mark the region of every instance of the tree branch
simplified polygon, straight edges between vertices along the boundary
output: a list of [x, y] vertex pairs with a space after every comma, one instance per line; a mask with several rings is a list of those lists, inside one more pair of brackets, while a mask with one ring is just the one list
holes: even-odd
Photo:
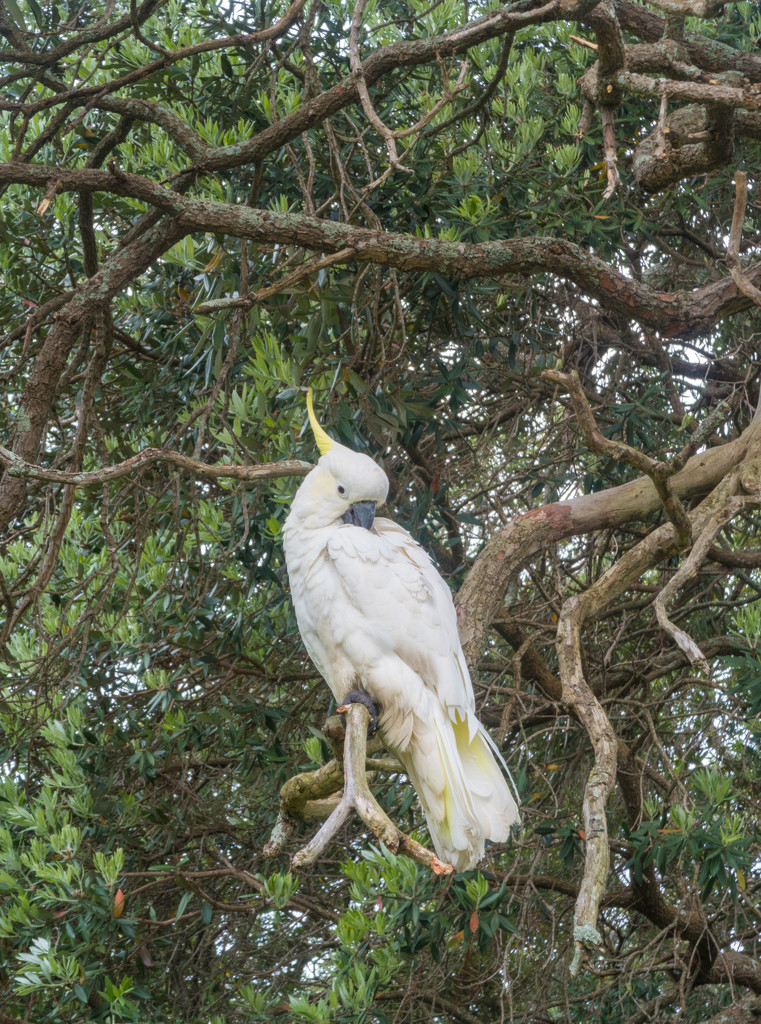
[[586, 949], [598, 946], [603, 942], [597, 927], [600, 900], [606, 884], [609, 867], [609, 850], [606, 818], [606, 803], [615, 783], [617, 760], [617, 740], [609, 720], [584, 678], [581, 655], [581, 630], [594, 605], [596, 595], [594, 586], [583, 595], [572, 597], [564, 603], [558, 620], [557, 649], [562, 688], [562, 700], [574, 713], [586, 730], [592, 743], [594, 754], [594, 765], [586, 782], [582, 806], [586, 841], [583, 875], [575, 905], [573, 938], [575, 951], [570, 970], [572, 977], [578, 973]]
[[683, 630], [678, 627], [668, 618], [667, 607], [679, 589], [696, 576], [712, 547], [713, 542], [724, 527], [750, 500], [758, 503], [758, 496], [752, 499], [741, 496], [733, 495], [726, 499], [725, 505], [712, 516], [684, 562], [674, 574], [655, 599], [654, 608], [657, 620], [660, 626], [674, 641], [685, 654], [691, 663], [708, 675], [708, 665], [706, 659], [697, 643]]
[[[513, 519], [508, 525], [491, 536], [476, 559], [456, 598], [460, 635], [469, 664], [474, 664], [480, 655], [489, 625], [498, 613], [506, 590], [512, 578], [541, 551], [554, 542], [645, 518], [660, 507], [660, 499], [651, 479], [640, 478], [616, 487], [539, 507]], [[672, 492], [681, 499], [706, 493], [716, 486], [722, 478], [747, 457], [761, 429], [761, 417], [757, 414], [752, 424], [736, 440], [693, 456], [671, 479]]]
[[77, 473], [57, 471], [27, 462], [8, 449], [0, 445], [0, 464], [10, 477], [62, 483], [79, 488], [103, 484], [130, 474], [140, 468], [156, 462], [163, 462], [176, 466], [181, 470], [199, 477], [213, 479], [233, 479], [248, 482], [292, 476], [304, 476], [313, 468], [311, 464], [298, 460], [285, 460], [280, 462], [252, 465], [235, 465], [219, 464], [211, 465], [169, 449], [148, 448], [117, 464], [88, 472]]
[[665, 510], [677, 533], [680, 543], [684, 547], [690, 544], [690, 525], [683, 505], [670, 486], [669, 480], [681, 466], [673, 467], [649, 456], [625, 443], [605, 437], [597, 425], [576, 371], [566, 374], [553, 370], [546, 370], [540, 375], [545, 379], [566, 388], [570, 394], [578, 424], [585, 442], [589, 449], [608, 456], [616, 461], [622, 461], [645, 474], [651, 479]]
[[[573, 242], [557, 238], [527, 237], [480, 243], [462, 243], [373, 230], [339, 222], [188, 197], [143, 177], [123, 172], [112, 162], [109, 171], [90, 169], [70, 170], [38, 165], [0, 164], [0, 181], [28, 184], [46, 189], [53, 179], [59, 191], [101, 191], [137, 198], [171, 215], [171, 225], [163, 228], [173, 241], [193, 231], [224, 232], [260, 243], [296, 244], [325, 253], [334, 253], [344, 248], [352, 249], [355, 261], [381, 264], [409, 271], [432, 271], [465, 280], [481, 277], [494, 280], [508, 273], [530, 274], [540, 270], [569, 278], [608, 308], [636, 319], [670, 337], [699, 333], [714, 325], [725, 316], [752, 305], [732, 281], [715, 281], [698, 289], [666, 294], [629, 277]], [[761, 265], [746, 272], [749, 282], [761, 277]]]
[[[395, 853], [405, 853], [418, 863], [430, 868], [437, 874], [451, 874], [454, 870], [451, 866], [440, 861], [434, 853], [401, 832], [386, 815], [370, 791], [366, 777], [368, 711], [362, 704], [350, 704], [346, 706], [346, 731], [343, 760], [344, 789], [340, 802], [323, 826], [307, 845], [292, 857], [293, 867], [300, 867], [313, 863], [327, 848], [354, 810], [376, 837]], [[318, 783], [328, 782], [334, 784], [336, 769], [327, 770], [327, 765]], [[302, 796], [303, 784], [292, 781], [285, 786], [292, 785], [299, 791], [299, 800]]]
[[736, 171], [734, 178], [736, 189], [736, 195], [727, 253], [727, 261], [733, 279], [742, 293], [757, 305], [761, 306], [761, 289], [755, 286], [741, 267], [739, 256], [743, 225], [747, 201], [747, 189], [748, 177], [746, 172]]

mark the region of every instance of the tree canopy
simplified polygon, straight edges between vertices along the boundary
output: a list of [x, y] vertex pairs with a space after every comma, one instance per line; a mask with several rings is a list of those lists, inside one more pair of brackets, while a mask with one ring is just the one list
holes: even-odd
[[[129, 0], [0, 0], [0, 325], [0, 752], [0, 1022], [148, 1021], [168, 1024], [493, 1022], [751, 1022], [761, 1006], [759, 939], [761, 608], [760, 249], [756, 176], [761, 156], [761, 13], [755, 3], [712, 0], [389, 0]], [[381, 462], [390, 477], [389, 513], [423, 543], [452, 588], [480, 715], [506, 758], [522, 799], [522, 826], [508, 845], [491, 847], [480, 870], [441, 878], [352, 819], [311, 865], [292, 864], [341, 790], [341, 735], [328, 690], [305, 655], [291, 610], [280, 535], [293, 491], [316, 457], [303, 403], [309, 385], [329, 433]], [[379, 749], [369, 782], [385, 813], [409, 837], [428, 843], [414, 791]]]

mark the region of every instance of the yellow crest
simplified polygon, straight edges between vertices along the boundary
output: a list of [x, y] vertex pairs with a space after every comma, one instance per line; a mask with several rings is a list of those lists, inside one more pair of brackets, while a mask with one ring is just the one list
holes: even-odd
[[313, 393], [310, 387], [307, 392], [307, 407], [310, 423], [316, 443], [321, 455], [325, 455], [332, 449], [334, 442], [320, 425], [315, 414], [313, 404]]

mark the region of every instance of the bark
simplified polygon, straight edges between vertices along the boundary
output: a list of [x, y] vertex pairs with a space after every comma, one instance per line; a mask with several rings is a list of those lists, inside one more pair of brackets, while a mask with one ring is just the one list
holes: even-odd
[[[59, 382], [72, 349], [85, 326], [96, 310], [106, 307], [118, 292], [182, 237], [183, 231], [176, 223], [168, 221], [159, 225], [105, 261], [98, 272], [77, 290], [71, 300], [57, 316], [35, 359], [29, 378], [20, 398], [15, 420], [12, 444], [13, 455], [24, 462], [35, 462], [41, 438], [49, 418]], [[27, 482], [23, 476], [12, 476], [6, 473], [0, 482], [0, 530], [5, 529], [11, 519], [23, 505]]]
[[138, 24], [142, 24], [164, 4], [165, 0], [145, 0], [135, 10], [135, 20], [131, 14], [114, 20], [105, 18], [78, 33], [49, 52], [43, 53], [36, 53], [28, 48], [23, 41], [23, 36], [19, 33], [19, 49], [15, 51], [0, 51], [0, 60], [11, 62], [22, 62], [28, 65], [52, 68], [62, 59], [80, 48], [109, 38], [131, 28], [136, 20]]
[[754, 993], [761, 994], [761, 963], [758, 959], [747, 954], [730, 949], [721, 953], [715, 963], [707, 980], [712, 983], [726, 984], [728, 981], [751, 989]]
[[[370, 791], [367, 778], [367, 730], [369, 722], [369, 713], [363, 705], [354, 703], [346, 706], [346, 731], [343, 756], [343, 794], [327, 820], [310, 842], [292, 857], [293, 868], [305, 866], [314, 862], [324, 853], [353, 812], [357, 813], [378, 839], [394, 853], [403, 853], [440, 875], [452, 874], [454, 870], [451, 865], [439, 861], [435, 854], [399, 830], [387, 816]], [[281, 819], [287, 819], [295, 810], [303, 815], [311, 800], [324, 797], [337, 786], [340, 771], [334, 762], [313, 774], [309, 780], [299, 776], [285, 784], [281, 793]], [[269, 856], [278, 851], [279, 832], [268, 844]]]
[[757, 1024], [761, 1019], [761, 1001], [756, 997], [731, 1005], [705, 1021], [705, 1024]]
[[[752, 52], [740, 51], [715, 39], [710, 39], [687, 31], [680, 42], [685, 51], [688, 62], [707, 71], [716, 72], [731, 70], [738, 71], [751, 81], [761, 81], [761, 56]], [[616, 15], [622, 28], [650, 42], [656, 42], [662, 39], [667, 25], [666, 19], [660, 17], [643, 5], [629, 0], [615, 0]]]
[[678, 109], [668, 117], [665, 129], [665, 146], [658, 131], [651, 132], [636, 148], [633, 160], [634, 181], [646, 191], [659, 192], [684, 177], [705, 173], [728, 164], [731, 158], [734, 138], [734, 118], [727, 115], [725, 109], [709, 106], [692, 105]]
[[133, 473], [139, 469], [157, 462], [165, 462], [197, 477], [212, 479], [233, 479], [251, 483], [261, 480], [306, 475], [312, 468], [312, 464], [296, 460], [285, 460], [281, 462], [252, 465], [207, 464], [169, 449], [144, 449], [123, 462], [88, 472], [62, 472], [26, 462], [13, 452], [0, 445], [0, 466], [4, 467], [9, 477], [30, 480], [64, 483], [79, 488], [103, 484]]
[[[674, 524], [668, 523], [655, 530], [620, 559], [586, 591], [564, 602], [558, 621], [557, 647], [563, 699], [588, 732], [595, 760], [585, 788], [583, 811], [587, 842], [583, 877], [576, 903], [574, 922], [575, 955], [571, 967], [571, 974], [578, 972], [585, 949], [601, 945], [602, 939], [597, 927], [597, 918], [607, 879], [609, 860], [606, 805], [615, 781], [617, 764], [617, 740], [609, 719], [585, 680], [581, 652], [582, 629], [585, 624], [596, 619], [647, 570], [664, 558], [677, 553], [682, 543]], [[757, 488], [761, 463], [761, 421], [756, 419], [747, 460], [728, 474], [690, 516], [693, 534], [697, 538], [694, 550], [704, 557], [715, 535], [714, 526], [727, 522], [745, 503], [735, 495], [750, 482]], [[706, 924], [701, 920], [695, 942], [699, 975], [705, 977], [718, 951], [718, 946]], [[678, 583], [691, 572], [692, 565], [690, 559], [675, 577]], [[685, 649], [684, 640], [680, 638], [679, 646]]]
[[[570, 973], [578, 973], [586, 949], [600, 946], [603, 940], [596, 926], [610, 864], [605, 805], [616, 781], [618, 741], [610, 721], [585, 679], [581, 653], [582, 631], [586, 623], [596, 620], [650, 568], [684, 547], [684, 532], [678, 523], [669, 522], [657, 528], [624, 555], [587, 590], [566, 600], [558, 619], [557, 648], [563, 700], [588, 733], [595, 759], [582, 799], [586, 844], [584, 871], [576, 902], [574, 925], [575, 953]], [[458, 597], [458, 626], [471, 663], [480, 651], [486, 626], [495, 614], [510, 578], [537, 550], [553, 539], [585, 531], [570, 528], [571, 516], [544, 516], [531, 536], [534, 518], [530, 513], [511, 523], [498, 537], [487, 558], [488, 543], [472, 569]], [[714, 489], [689, 516], [688, 531], [695, 539], [695, 554], [676, 575], [674, 586], [663, 593], [663, 605], [682, 580], [690, 577], [694, 563], [705, 557], [719, 530], [746, 502], [739, 492], [749, 490], [757, 501], [761, 471], [761, 415], [758, 411], [751, 425], [737, 441], [728, 461], [694, 455], [670, 480], [675, 496], [696, 491], [696, 481], [706, 482], [706, 465], [721, 466]], [[699, 977], [706, 978], [719, 948], [703, 921], [695, 938]], [[576, 379], [555, 374], [559, 384], [570, 385], [585, 436], [594, 444], [598, 431]], [[627, 486], [645, 507], [663, 500], [651, 479], [649, 495], [641, 479]], [[659, 906], [663, 899], [652, 874], [641, 888], [641, 897]], [[615, 454], [642, 465], [642, 460], [631, 449], [600, 438], [600, 446], [615, 444]], [[609, 501], [611, 492], [598, 493], [598, 515], [604, 510], [610, 518], [617, 506]], [[627, 805], [640, 801], [627, 782]], [[561, 505], [585, 509], [580, 498]], [[597, 528], [614, 524], [609, 520], [597, 523]], [[633, 519], [631, 507], [626, 514]]]
[[[490, 538], [476, 559], [457, 596], [458, 622], [467, 659], [471, 665], [480, 655], [489, 625], [497, 614], [510, 581], [520, 570], [550, 544], [568, 538], [644, 519], [660, 507], [660, 499], [651, 480], [642, 477], [617, 487], [536, 508], [516, 518]], [[728, 444], [702, 452], [692, 457], [670, 481], [674, 493], [683, 500], [706, 493], [747, 456], [758, 429], [757, 417], [741, 436]]]
[[557, 648], [562, 687], [562, 699], [573, 711], [589, 735], [594, 750], [594, 764], [586, 783], [582, 807], [586, 842], [583, 875], [575, 906], [573, 935], [575, 951], [570, 970], [572, 977], [579, 972], [585, 949], [601, 945], [602, 939], [597, 927], [599, 908], [609, 869], [609, 851], [607, 827], [605, 817], [607, 801], [615, 783], [617, 763], [617, 740], [609, 720], [584, 678], [581, 654], [581, 630], [592, 606], [595, 594], [592, 589], [580, 597], [573, 597], [564, 604], [558, 623]]
[[[184, 235], [195, 231], [221, 232], [266, 244], [294, 244], [329, 254], [350, 248], [352, 261], [381, 264], [407, 271], [431, 271], [459, 279], [500, 278], [507, 274], [553, 273], [568, 278], [610, 310], [638, 320], [645, 326], [659, 329], [665, 337], [693, 336], [708, 330], [725, 317], [754, 305], [729, 277], [693, 290], [670, 294], [659, 292], [628, 276], [575, 243], [556, 238], [529, 237], [474, 244], [426, 239], [397, 233], [377, 231], [313, 217], [254, 209], [184, 196], [153, 181], [112, 168], [111, 172], [91, 169], [73, 171], [37, 165], [7, 164], [0, 166], [0, 183], [18, 182], [46, 189], [52, 180], [60, 191], [103, 191], [139, 199], [170, 215], [171, 225], [162, 229], [171, 238], [165, 249]], [[752, 283], [761, 282], [761, 266], [747, 269], [746, 278]], [[145, 265], [140, 259], [131, 278], [135, 278]], [[95, 298], [104, 298], [96, 288]]]

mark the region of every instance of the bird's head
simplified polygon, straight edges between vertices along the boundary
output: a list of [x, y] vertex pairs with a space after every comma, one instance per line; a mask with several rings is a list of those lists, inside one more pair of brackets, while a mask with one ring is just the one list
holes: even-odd
[[341, 521], [370, 529], [374, 520], [376, 504], [384, 502], [387, 496], [389, 484], [386, 474], [372, 459], [335, 442], [323, 429], [314, 415], [311, 388], [306, 398], [310, 422], [321, 456], [316, 466], [301, 485], [292, 506], [294, 513], [308, 513], [310, 524], [316, 526], [330, 525]]

